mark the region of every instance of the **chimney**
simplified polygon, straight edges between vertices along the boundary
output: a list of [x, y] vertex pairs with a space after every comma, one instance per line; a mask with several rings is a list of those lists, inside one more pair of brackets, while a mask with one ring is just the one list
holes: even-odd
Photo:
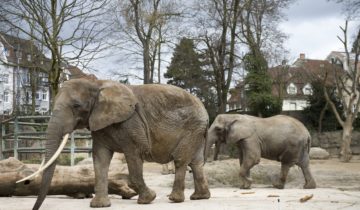
[[302, 60], [305, 60], [305, 53], [300, 53], [300, 57], [298, 57]]

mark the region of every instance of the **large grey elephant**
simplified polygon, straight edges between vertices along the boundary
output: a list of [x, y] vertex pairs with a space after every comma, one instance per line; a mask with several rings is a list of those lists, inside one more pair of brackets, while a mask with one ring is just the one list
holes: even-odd
[[111, 81], [75, 79], [64, 83], [56, 97], [52, 114], [47, 131], [46, 154], [46, 165], [39, 167], [44, 171], [40, 191], [33, 209], [39, 209], [47, 194], [57, 161], [53, 162], [65, 143], [61, 142], [61, 138], [76, 129], [87, 128], [91, 130], [93, 141], [93, 155], [95, 175], [95, 196], [90, 203], [90, 207], [106, 207], [111, 205], [108, 195], [108, 168], [114, 152], [124, 153], [128, 165], [130, 185], [139, 195], [137, 202], [141, 204], [147, 204], [154, 200], [156, 196], [155, 192], [147, 187], [143, 178], [143, 161], [154, 161], [163, 164], [173, 160], [176, 168], [175, 178], [172, 191], [168, 199], [174, 202], [184, 202], [184, 180], [188, 164], [192, 168], [195, 190], [189, 199], [208, 199], [210, 195], [208, 184], [203, 172], [204, 154], [208, 124], [208, 115], [202, 103], [195, 97], [183, 90], [174, 86], [154, 84], [134, 86], [129, 86]]
[[273, 186], [280, 189], [284, 188], [288, 172], [291, 167], [296, 164], [301, 168], [305, 179], [305, 183], [304, 188], [308, 189], [312, 188], [316, 188], [316, 184], [311, 174], [309, 167], [309, 151], [311, 144], [311, 138], [308, 131], [301, 122], [291, 117], [280, 115], [267, 118], [260, 118], [248, 115], [234, 114], [219, 114], [216, 118], [208, 131], [208, 148], [215, 143], [217, 145], [225, 143], [232, 143], [237, 145], [239, 153], [240, 167], [240, 178], [242, 182], [241, 188], [247, 189], [251, 187], [250, 170], [252, 167], [260, 162], [261, 157], [281, 162], [281, 172], [279, 181]]

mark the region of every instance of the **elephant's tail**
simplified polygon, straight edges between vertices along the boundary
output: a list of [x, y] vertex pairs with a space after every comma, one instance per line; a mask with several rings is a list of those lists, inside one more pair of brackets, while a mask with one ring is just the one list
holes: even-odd
[[207, 157], [210, 151], [210, 146], [208, 149], [208, 142], [209, 144], [208, 135], [209, 123], [208, 121], [205, 131], [204, 136], [205, 144], [203, 154], [204, 158], [204, 162], [203, 164], [204, 166], [207, 160]]
[[309, 156], [311, 145], [311, 138], [310, 134], [309, 134], [304, 145], [303, 146], [302, 153], [301, 151], [300, 163], [303, 164], [307, 165], [309, 160]]
[[310, 133], [307, 140], [307, 153], [309, 154], [310, 153], [311, 143], [311, 138]]

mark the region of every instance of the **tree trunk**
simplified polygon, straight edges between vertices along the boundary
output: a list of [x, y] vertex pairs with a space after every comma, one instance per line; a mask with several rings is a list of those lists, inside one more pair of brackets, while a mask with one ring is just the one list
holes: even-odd
[[319, 123], [318, 129], [318, 133], [321, 133], [322, 131], [322, 122], [326, 111], [328, 107], [328, 102], [326, 102], [326, 103], [322, 110], [321, 111], [319, 118], [318, 125]]
[[340, 155], [340, 160], [344, 162], [348, 162], [351, 160], [352, 156], [352, 152], [350, 147], [352, 136], [352, 123], [347, 120], [345, 123], [344, 127], [343, 125], [342, 141]]
[[[69, 166], [57, 166], [53, 178], [48, 194], [49, 195], [66, 195], [78, 198], [90, 197], [94, 192], [94, 178], [95, 178], [92, 164], [80, 165], [71, 167]], [[0, 196], [22, 196], [37, 195], [39, 190], [40, 184], [42, 177], [40, 176], [31, 181], [27, 181], [16, 184], [16, 181], [21, 179], [37, 170], [38, 165], [26, 165], [14, 158], [9, 158], [0, 162]], [[120, 165], [117, 161], [116, 166], [110, 167], [109, 176], [109, 193], [123, 196], [125, 198], [131, 198], [137, 194], [128, 186], [128, 177], [126, 164]]]
[[[36, 102], [35, 98], [36, 100], [37, 83], [37, 72], [36, 68], [32, 68], [34, 69], [30, 69], [29, 76], [30, 76], [30, 80], [31, 96], [31, 109], [26, 111], [32, 115], [35, 115]], [[24, 94], [27, 96], [27, 93]], [[28, 99], [27, 97], [27, 101], [28, 103]]]
[[144, 74], [144, 84], [147, 84], [152, 83], [151, 78], [151, 74], [150, 57], [150, 53], [148, 44], [146, 41], [146, 46], [144, 46], [143, 54]]

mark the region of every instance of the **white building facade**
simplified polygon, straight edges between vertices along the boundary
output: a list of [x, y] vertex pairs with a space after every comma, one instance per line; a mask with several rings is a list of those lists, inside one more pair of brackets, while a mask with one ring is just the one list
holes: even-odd
[[49, 97], [50, 93], [47, 81], [48, 81], [48, 75], [44, 73], [39, 73], [37, 72], [33, 75], [37, 78], [35, 94], [33, 94], [34, 89], [31, 85], [30, 80], [30, 73], [35, 73], [25, 64], [32, 62], [31, 54], [26, 52], [26, 45], [27, 41], [3, 34], [0, 34], [0, 115], [11, 115], [15, 110], [19, 110], [22, 113], [28, 113], [30, 108], [32, 105], [32, 96], [35, 95], [35, 111], [39, 114], [47, 114], [50, 108]]

